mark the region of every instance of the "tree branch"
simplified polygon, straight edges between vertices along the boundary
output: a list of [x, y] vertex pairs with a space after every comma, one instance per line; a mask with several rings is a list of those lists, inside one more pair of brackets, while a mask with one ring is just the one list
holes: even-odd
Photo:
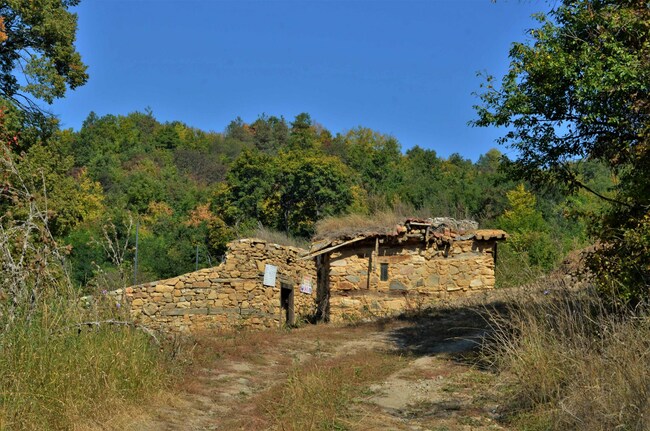
[[579, 180], [577, 179], [576, 175], [567, 168], [566, 165], [562, 164], [563, 169], [570, 177], [570, 181], [579, 187], [605, 201], [616, 204], [625, 206], [629, 208], [634, 208], [631, 204], [608, 197], [596, 191]]
[[110, 320], [98, 321], [93, 321], [81, 322], [71, 326], [69, 326], [56, 332], [61, 332], [66, 329], [79, 328], [86, 326], [91, 327], [100, 327], [104, 325], [124, 326], [131, 327], [141, 330], [152, 338], [157, 345], [160, 345], [160, 342], [157, 337], [155, 333], [152, 329], [142, 325], [132, 322], [109, 319]]

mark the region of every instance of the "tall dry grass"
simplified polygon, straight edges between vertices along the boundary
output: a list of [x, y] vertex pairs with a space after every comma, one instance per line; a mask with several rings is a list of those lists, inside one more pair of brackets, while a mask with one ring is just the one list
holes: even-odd
[[61, 430], [76, 429], [80, 424], [101, 426], [134, 401], [140, 400], [165, 384], [172, 368], [164, 352], [150, 335], [124, 322], [126, 316], [119, 310], [114, 300], [92, 301], [92, 305], [84, 307], [68, 276], [64, 252], [59, 249], [48, 227], [49, 220], [46, 193], [38, 194], [33, 184], [24, 180], [6, 147], [0, 147], [0, 176], [5, 182], [0, 189], [0, 201], [6, 206], [11, 202], [11, 209], [0, 216], [0, 430]]
[[100, 424], [119, 414], [121, 408], [147, 397], [163, 386], [170, 368], [158, 347], [146, 334], [134, 328], [104, 325], [93, 329], [87, 329], [73, 325], [73, 320], [64, 317], [65, 308], [50, 311], [50, 315], [40, 311], [33, 319], [11, 327], [0, 336], [0, 430], [59, 430], [72, 429], [80, 423]]
[[647, 306], [632, 310], [608, 306], [591, 289], [572, 289], [561, 279], [540, 282], [526, 293], [519, 291], [506, 300], [503, 309], [490, 313], [495, 336], [486, 346], [487, 357], [497, 366], [503, 379], [505, 401], [503, 413], [518, 429], [541, 430], [615, 430], [638, 431], [650, 429], [650, 315]]

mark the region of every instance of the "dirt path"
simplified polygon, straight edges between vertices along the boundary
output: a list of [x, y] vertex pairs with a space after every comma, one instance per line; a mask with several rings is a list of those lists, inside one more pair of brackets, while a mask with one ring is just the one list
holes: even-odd
[[193, 372], [169, 394], [163, 397], [142, 417], [134, 418], [130, 428], [134, 430], [217, 430], [283, 428], [263, 417], [275, 413], [259, 407], [267, 395], [278, 391], [279, 385], [285, 384], [291, 373], [309, 364], [332, 363], [356, 355], [360, 357], [378, 352], [393, 355], [400, 367], [365, 386], [347, 407], [346, 420], [340, 429], [363, 430], [504, 430], [494, 419], [497, 406], [492, 389], [494, 376], [471, 365], [467, 358], [472, 354], [485, 331], [482, 319], [471, 308], [454, 307], [434, 311], [409, 319], [402, 319], [344, 327], [326, 326], [310, 326], [294, 330], [235, 334], [202, 340]]

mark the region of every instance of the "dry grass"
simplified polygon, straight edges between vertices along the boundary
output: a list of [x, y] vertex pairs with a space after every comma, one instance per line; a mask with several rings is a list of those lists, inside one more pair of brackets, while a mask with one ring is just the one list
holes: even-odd
[[213, 333], [197, 334], [190, 340], [185, 341], [191, 345], [190, 349], [186, 346], [184, 350], [192, 350], [191, 361], [201, 366], [212, 365], [220, 361], [248, 362], [257, 363], [263, 360], [264, 353], [268, 351], [279, 343], [291, 333], [287, 331], [278, 329], [261, 331], [247, 330], [224, 332], [218, 335]]
[[[104, 326], [94, 329], [66, 329], [66, 319], [57, 313], [53, 313], [48, 316], [36, 315], [32, 319], [10, 327], [0, 335], [0, 425], [1, 430], [73, 429], [83, 422], [89, 426], [110, 421], [114, 413], [120, 411], [131, 403], [149, 396], [164, 386], [169, 380], [172, 369], [164, 354], [148, 335], [132, 328]], [[60, 320], [55, 326], [49, 324], [49, 319]]]
[[290, 431], [330, 430], [344, 430], [354, 428], [362, 418], [357, 417], [353, 411], [354, 400], [367, 393], [367, 386], [373, 382], [381, 381], [404, 364], [404, 359], [389, 353], [369, 350], [348, 355], [321, 360], [312, 361], [306, 364], [296, 366], [290, 370], [285, 380], [259, 396], [254, 402], [258, 407], [243, 429], [264, 429]]
[[272, 243], [287, 246], [291, 246], [304, 249], [309, 249], [309, 242], [304, 239], [294, 237], [284, 232], [277, 231], [260, 225], [257, 229], [250, 233], [247, 237], [253, 237]]
[[427, 214], [402, 213], [399, 209], [394, 211], [381, 211], [370, 215], [362, 214], [351, 214], [334, 217], [329, 217], [321, 220], [316, 223], [316, 233], [313, 239], [320, 239], [341, 237], [346, 236], [353, 237], [360, 234], [373, 233], [389, 233], [394, 231], [395, 227], [409, 217], [419, 217], [426, 218], [431, 216]]
[[488, 345], [488, 355], [501, 371], [509, 397], [504, 413], [518, 429], [561, 430], [621, 430], [638, 431], [650, 429], [650, 319], [647, 309], [630, 310], [611, 310], [590, 290], [567, 289], [560, 280], [543, 282], [533, 290], [542, 294], [527, 294], [521, 291], [507, 302], [504, 315], [503, 310], [492, 314], [495, 332], [493, 343]]

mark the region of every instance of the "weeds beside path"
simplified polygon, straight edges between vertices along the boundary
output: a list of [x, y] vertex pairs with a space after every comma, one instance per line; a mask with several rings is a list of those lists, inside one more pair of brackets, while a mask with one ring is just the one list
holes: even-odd
[[493, 417], [496, 407], [492, 388], [494, 378], [491, 373], [477, 369], [466, 360], [472, 353], [485, 329], [483, 320], [472, 308], [455, 307], [436, 310], [416, 317], [339, 327], [331, 325], [309, 326], [288, 331], [247, 332], [201, 338], [196, 348], [193, 370], [178, 387], [176, 392], [162, 395], [146, 415], [132, 418], [129, 430], [241, 430], [264, 429], [293, 430], [502, 430]]

